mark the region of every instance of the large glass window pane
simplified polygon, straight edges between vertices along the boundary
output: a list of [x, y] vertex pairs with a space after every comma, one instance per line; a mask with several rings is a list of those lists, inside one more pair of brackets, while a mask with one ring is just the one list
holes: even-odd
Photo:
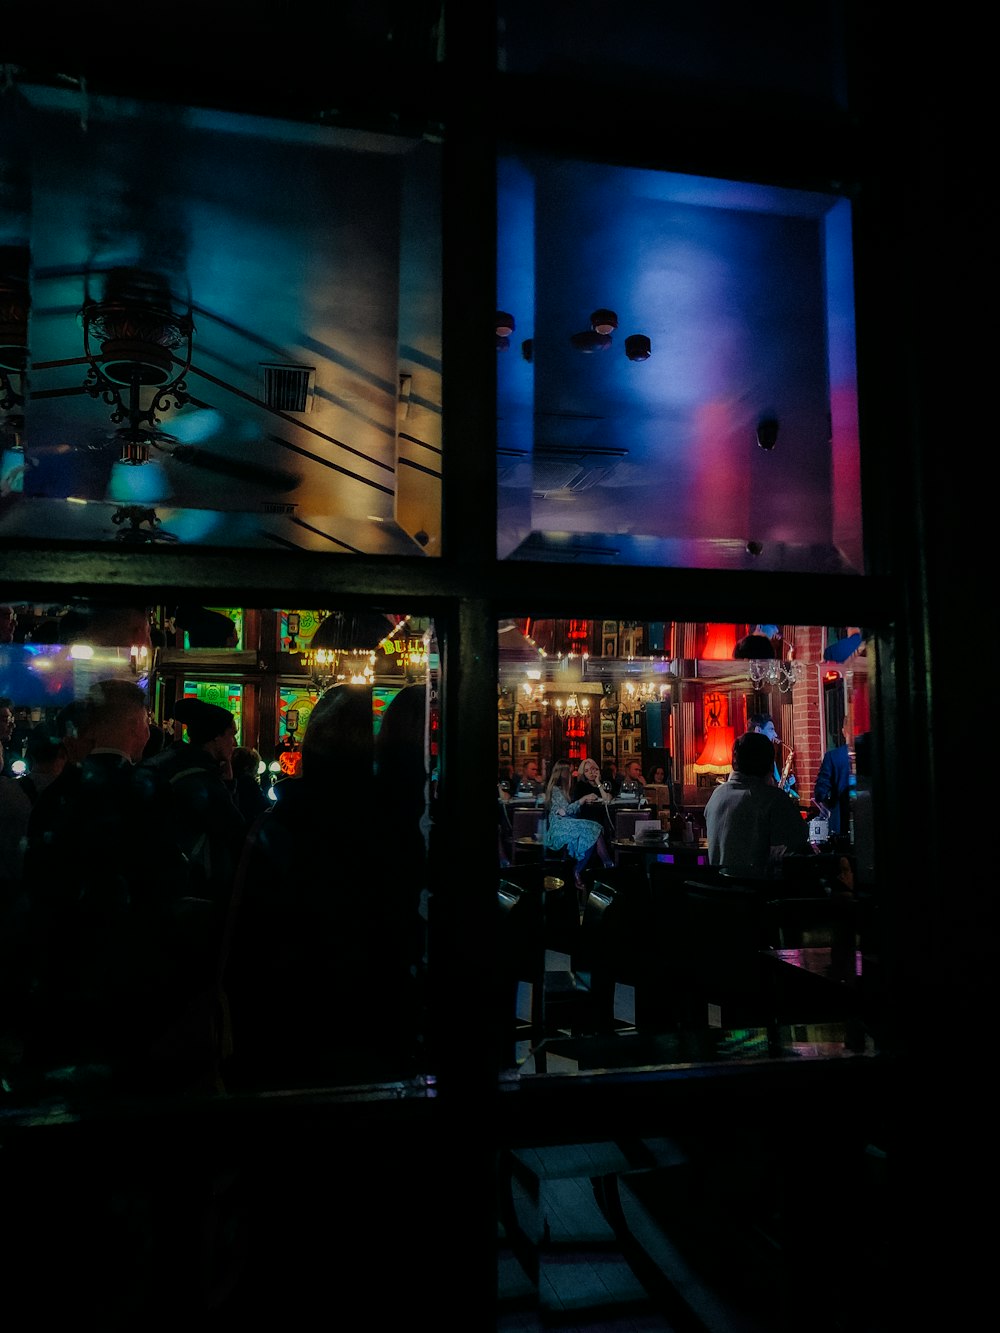
[[439, 142], [89, 95], [85, 88], [21, 85], [4, 98], [1, 297], [3, 304], [3, 459], [0, 537], [175, 544], [370, 554], [439, 555], [441, 462]]
[[513, 317], [497, 324], [498, 553], [503, 558], [736, 570], [859, 573], [863, 570], [850, 203], [833, 195], [513, 153], [501, 157], [498, 178], [498, 314]]
[[10, 1104], [65, 1097], [162, 1096], [392, 1083], [423, 1090], [429, 1077], [425, 1015], [428, 900], [427, 857], [439, 745], [439, 656], [434, 622], [428, 617], [299, 608], [127, 606], [82, 601], [56, 606], [15, 600], [0, 607], [0, 1073]]
[[870, 685], [875, 669], [868, 634], [854, 626], [724, 624], [522, 617], [499, 626], [497, 823], [499, 875], [501, 1069], [508, 1079], [651, 1065], [872, 1056], [883, 1043], [879, 942], [880, 903], [872, 804], [875, 739]]

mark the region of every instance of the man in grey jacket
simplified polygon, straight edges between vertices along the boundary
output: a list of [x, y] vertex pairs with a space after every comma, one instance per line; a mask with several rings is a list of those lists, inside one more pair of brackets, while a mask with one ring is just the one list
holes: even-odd
[[804, 851], [808, 844], [808, 825], [802, 820], [797, 807], [774, 783], [772, 742], [760, 732], [748, 732], [735, 739], [732, 755], [733, 769], [726, 781], [715, 788], [705, 807], [705, 815], [710, 863], [722, 866], [735, 874], [763, 878], [774, 861], [787, 853]]

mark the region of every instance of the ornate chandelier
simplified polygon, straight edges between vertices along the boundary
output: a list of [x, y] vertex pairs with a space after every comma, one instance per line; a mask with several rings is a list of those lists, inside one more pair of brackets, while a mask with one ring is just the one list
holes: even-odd
[[589, 697], [585, 695], [580, 700], [574, 690], [566, 699], [559, 698], [554, 701], [554, 708], [558, 716], [562, 718], [576, 718], [589, 716], [591, 706]]
[[310, 672], [311, 683], [321, 693], [336, 683], [367, 684], [373, 683], [375, 674], [374, 665], [376, 660], [374, 651], [355, 650], [343, 651], [332, 649], [311, 649], [301, 653], [301, 662]]
[[756, 690], [764, 686], [776, 686], [780, 692], [785, 693], [802, 680], [806, 669], [805, 664], [792, 659], [785, 661], [777, 659], [753, 659], [749, 662], [748, 677]]

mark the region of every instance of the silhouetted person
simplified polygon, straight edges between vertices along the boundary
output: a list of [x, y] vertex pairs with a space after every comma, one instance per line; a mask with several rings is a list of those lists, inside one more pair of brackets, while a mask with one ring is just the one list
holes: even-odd
[[258, 751], [250, 747], [236, 746], [231, 757], [232, 781], [229, 785], [233, 801], [249, 827], [259, 815], [269, 808], [270, 803], [260, 784], [258, 771], [261, 763], [261, 757]]
[[32, 985], [25, 1044], [25, 1064], [36, 1072], [68, 1064], [108, 1070], [113, 1086], [129, 1088], [185, 1084], [189, 1071], [174, 1065], [168, 1075], [152, 1061], [151, 1049], [186, 1003], [205, 939], [183, 907], [186, 885], [184, 863], [173, 851], [165, 816], [164, 793], [154, 774], [137, 764], [149, 736], [144, 692], [129, 681], [111, 680], [97, 683], [82, 706], [74, 707], [74, 762], [69, 762], [38, 798], [31, 814], [23, 877], [31, 902], [27, 949], [31, 961]]
[[255, 823], [238, 879], [224, 982], [232, 1016], [233, 1056], [225, 1075], [227, 1087], [304, 1086], [398, 1076], [410, 1067], [416, 1028], [415, 988], [410, 969], [411, 925], [394, 889], [407, 872], [393, 811], [376, 802], [371, 687], [342, 684], [327, 690], [311, 713], [302, 744], [302, 777], [278, 783], [272, 809]]
[[214, 903], [221, 924], [228, 910], [234, 877], [246, 836], [247, 822], [237, 808], [228, 785], [232, 780], [231, 758], [235, 748], [236, 722], [233, 714], [225, 708], [193, 698], [182, 698], [172, 706], [171, 717], [184, 725], [188, 739], [168, 746], [145, 762], [169, 791], [169, 824], [172, 837], [189, 864], [191, 892]]

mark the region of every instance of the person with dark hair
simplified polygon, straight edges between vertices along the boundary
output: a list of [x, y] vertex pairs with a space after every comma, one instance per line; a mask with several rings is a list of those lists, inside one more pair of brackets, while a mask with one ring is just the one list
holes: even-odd
[[231, 760], [232, 782], [229, 786], [234, 801], [249, 827], [257, 817], [269, 808], [270, 802], [260, 786], [259, 773], [262, 763], [260, 752], [251, 747], [239, 746], [234, 748]]
[[[753, 713], [748, 718], [748, 731], [763, 734], [773, 746], [782, 744], [770, 714], [766, 713]], [[796, 777], [790, 770], [786, 774], [778, 765], [772, 750], [772, 759], [773, 777], [776, 786], [797, 802]], [[789, 748], [786, 762], [790, 763], [792, 753]]]
[[235, 873], [247, 832], [247, 822], [237, 808], [227, 784], [232, 782], [231, 758], [236, 744], [236, 721], [229, 709], [194, 698], [178, 699], [169, 714], [186, 729], [187, 742], [171, 744], [144, 762], [169, 791], [170, 825], [175, 842], [187, 860], [191, 881], [191, 892], [214, 903], [222, 920], [227, 912]]
[[733, 659], [769, 660], [780, 656], [776, 644], [781, 635], [778, 626], [774, 624], [760, 624], [753, 626], [748, 634], [738, 641], [733, 651]]
[[[203, 935], [184, 913], [185, 869], [179, 854], [173, 854], [161, 785], [140, 760], [148, 737], [147, 702], [143, 691], [132, 682], [116, 679], [96, 682], [86, 698], [59, 716], [74, 757], [37, 798], [30, 817], [22, 883], [30, 902], [23, 941], [29, 984], [24, 1026], [24, 1067], [39, 1072], [66, 1064], [104, 1070], [122, 1091], [163, 1085], [164, 1068], [152, 1061], [152, 1047], [185, 1005], [203, 945]], [[186, 1080], [191, 1067], [174, 1064], [165, 1084]]]
[[392, 889], [407, 872], [392, 807], [377, 799], [371, 687], [344, 683], [328, 688], [312, 711], [302, 741], [301, 778], [277, 783], [272, 808], [254, 823], [240, 869], [228, 934], [224, 984], [232, 1020], [232, 1055], [222, 1071], [228, 1089], [316, 1086], [404, 1076], [413, 1069], [419, 1013], [411, 967], [412, 926], [404, 901]]
[[775, 861], [785, 854], [804, 851], [808, 845], [808, 826], [801, 818], [798, 811], [774, 783], [772, 743], [767, 736], [755, 731], [750, 731], [736, 738], [732, 752], [732, 769], [725, 782], [715, 787], [705, 807], [705, 818], [710, 864], [723, 866], [730, 873], [758, 878], [766, 876]]

